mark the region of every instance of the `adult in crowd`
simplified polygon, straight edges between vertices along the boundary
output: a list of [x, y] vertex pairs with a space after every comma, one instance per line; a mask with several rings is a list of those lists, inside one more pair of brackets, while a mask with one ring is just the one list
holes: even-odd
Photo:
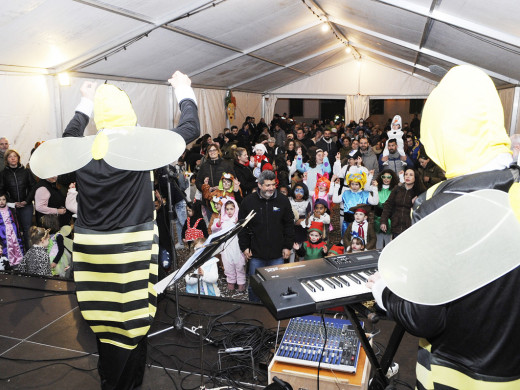
[[[242, 201], [239, 213], [239, 220], [244, 218], [253, 210], [257, 214], [239, 234], [239, 245], [245, 257], [249, 262], [249, 275], [254, 275], [257, 268], [262, 267], [283, 264], [285, 259], [289, 258], [294, 241], [294, 215], [288, 198], [276, 190], [276, 177], [274, 172], [265, 169], [258, 177], [258, 191], [249, 195]], [[249, 299], [255, 302], [259, 300], [249, 286]]]
[[[516, 266], [510, 271], [498, 277], [491, 275], [484, 285], [476, 289], [469, 289], [449, 302], [441, 305], [424, 305], [413, 303], [395, 295], [377, 274], [370, 278], [369, 284], [378, 303], [391, 319], [403, 325], [408, 332], [422, 338], [417, 359], [417, 389], [515, 389], [520, 387], [520, 355], [518, 351], [518, 330], [520, 326], [520, 306], [516, 304], [520, 282], [520, 267]], [[509, 140], [505, 130], [502, 104], [493, 82], [486, 74], [476, 67], [463, 65], [451, 69], [431, 93], [424, 107], [421, 126], [422, 141], [429, 156], [446, 172], [447, 180], [442, 182], [434, 189], [419, 197], [413, 215], [414, 222], [419, 221], [447, 203], [464, 194], [483, 189], [494, 189], [507, 192], [518, 185], [519, 171], [516, 166], [509, 167], [512, 161]], [[454, 253], [433, 261], [449, 263], [458, 261]], [[422, 270], [436, 268], [424, 263], [419, 255], [417, 265]], [[496, 258], [475, 259], [475, 267], [479, 267], [479, 261], [493, 262]], [[446, 221], [439, 229], [449, 229], [451, 221]], [[465, 285], [466, 274], [460, 274], [460, 284]], [[452, 231], [457, 240], [462, 232]], [[485, 210], [474, 210], [479, 214]], [[429, 272], [427, 277], [435, 277]], [[425, 246], [425, 251], [432, 249]]]
[[[141, 171], [127, 170], [113, 167], [102, 158], [94, 159], [76, 171], [78, 191], [78, 217], [75, 224], [74, 251], [74, 271], [79, 305], [83, 315], [96, 335], [99, 356], [98, 369], [103, 389], [131, 389], [139, 387], [142, 383], [146, 362], [147, 334], [156, 310], [156, 293], [150, 286], [157, 282], [158, 233], [154, 218], [153, 173], [147, 170]], [[95, 123], [101, 135], [104, 129], [137, 125], [137, 118], [127, 94], [113, 85], [103, 84], [96, 89], [96, 83], [85, 82], [81, 89], [83, 97], [64, 133], [64, 137], [82, 137], [93, 110]], [[169, 81], [175, 90], [181, 113], [179, 125], [174, 131], [182, 136], [187, 143], [194, 141], [200, 134], [196, 102], [190, 79], [180, 72], [176, 72]], [[95, 156], [99, 156], [98, 151], [94, 150]]]
[[420, 155], [418, 160], [419, 166], [417, 170], [419, 177], [427, 189], [437, 184], [446, 179], [445, 175], [441, 168], [430, 159], [426, 154]]
[[[33, 200], [34, 192], [32, 191], [35, 183], [32, 173], [21, 164], [21, 157], [19, 153], [12, 149], [5, 151], [3, 160], [5, 167], [2, 173], [2, 182], [3, 188], [2, 193], [6, 192], [8, 204], [14, 205], [16, 217], [23, 233], [24, 246], [27, 251], [30, 248], [29, 241], [29, 229], [32, 225], [33, 209]], [[8, 142], [4, 137], [0, 141], [0, 146], [3, 141]]]
[[424, 147], [418, 139], [413, 136], [413, 134], [405, 135], [405, 152], [408, 157], [413, 161], [414, 167], [418, 167], [418, 159], [420, 155], [425, 154]]
[[70, 224], [72, 215], [66, 208], [65, 203], [66, 197], [57, 184], [57, 176], [39, 180], [35, 187], [34, 197], [36, 222], [38, 226], [41, 226], [41, 217], [44, 215], [58, 215], [59, 223], [60, 227], [66, 225]]
[[[388, 168], [399, 174], [399, 172], [404, 171], [405, 167], [414, 168], [413, 163], [408, 156], [401, 156], [398, 151], [397, 139], [390, 139], [387, 144], [389, 155], [387, 156], [380, 155], [379, 160], [379, 169], [382, 170]], [[386, 162], [389, 164], [382, 164]]]
[[370, 145], [367, 137], [361, 137], [359, 140], [359, 148], [358, 150], [361, 154], [364, 166], [370, 171], [374, 170], [374, 178], [379, 172], [379, 168], [378, 159]]
[[[219, 182], [224, 172], [235, 174], [232, 163], [228, 160], [223, 160], [219, 145], [214, 143], [208, 146], [206, 153], [206, 161], [202, 163], [199, 172], [197, 173], [196, 186], [198, 190], [202, 193], [202, 186], [207, 178], [209, 179], [208, 183], [210, 187], [210, 193], [218, 189]], [[204, 207], [206, 207], [207, 215], [211, 215], [213, 211], [207, 201]]]
[[7, 151], [10, 147], [9, 142], [6, 137], [1, 137], [0, 140], [0, 173], [4, 169], [7, 164], [6, 165], [5, 159], [5, 155]]
[[322, 139], [315, 144], [317, 148], [322, 150], [331, 156], [335, 156], [338, 150], [336, 144], [333, 140], [332, 135], [332, 133], [330, 129], [326, 129], [325, 128]]
[[273, 136], [275, 140], [275, 145], [278, 147], [283, 147], [286, 140], [286, 134], [284, 130], [283, 130], [278, 122], [274, 126], [273, 132]]
[[418, 195], [425, 191], [425, 188], [414, 169], [408, 168], [404, 173], [404, 184], [396, 186], [392, 191], [390, 195], [384, 204], [383, 210], [380, 223], [380, 230], [385, 233], [390, 232], [388, 225], [388, 220], [391, 220], [391, 228], [392, 238], [396, 237], [411, 226], [411, 209]]
[[244, 197], [253, 192], [254, 189], [257, 188], [257, 180], [255, 176], [254, 176], [250, 167], [250, 162], [248, 154], [246, 149], [240, 147], [235, 149], [234, 170], [237, 179], [240, 184], [240, 188]]

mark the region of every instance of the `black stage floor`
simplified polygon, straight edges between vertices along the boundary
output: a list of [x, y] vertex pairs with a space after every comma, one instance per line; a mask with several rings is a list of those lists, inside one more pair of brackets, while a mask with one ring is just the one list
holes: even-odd
[[[76, 389], [87, 390], [100, 388], [96, 366], [97, 362], [95, 337], [81, 316], [74, 292], [74, 283], [65, 281], [5, 274], [0, 274], [0, 389]], [[200, 321], [205, 329], [212, 328], [207, 338], [228, 343], [252, 340], [268, 345], [275, 342], [278, 323], [262, 305], [241, 301], [235, 301], [204, 297], [200, 299], [192, 296], [180, 295], [179, 301], [187, 328], [197, 327]], [[148, 351], [148, 364], [142, 389], [198, 389], [201, 382], [200, 346], [199, 337], [186, 330], [172, 329], [149, 338]], [[224, 370], [219, 372], [220, 379], [211, 378], [217, 374], [219, 350], [223, 345], [216, 346], [203, 343], [204, 373], [203, 382], [208, 389], [228, 385], [243, 389], [263, 389], [267, 384], [268, 346], [256, 359], [254, 373], [251, 366], [249, 354], [238, 360], [229, 361], [230, 355], [222, 354]], [[414, 387], [417, 338], [406, 335], [394, 360], [399, 364], [399, 379]], [[169, 327], [176, 316], [176, 306], [173, 297], [166, 296], [159, 303], [156, 318], [151, 330], [151, 334]], [[381, 321], [373, 326], [381, 331], [374, 339], [378, 344], [386, 345], [394, 324], [388, 321]], [[288, 321], [281, 321], [280, 327], [284, 327]], [[401, 385], [396, 388], [407, 388]]]

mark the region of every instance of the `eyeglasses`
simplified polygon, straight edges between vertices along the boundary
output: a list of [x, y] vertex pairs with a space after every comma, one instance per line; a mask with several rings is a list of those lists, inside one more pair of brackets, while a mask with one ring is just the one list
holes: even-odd
[[381, 177], [384, 179], [392, 179], [392, 176], [390, 175], [382, 175]]

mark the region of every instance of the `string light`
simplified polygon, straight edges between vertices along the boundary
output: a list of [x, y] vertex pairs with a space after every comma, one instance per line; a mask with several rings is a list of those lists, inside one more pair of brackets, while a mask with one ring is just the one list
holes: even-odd
[[[330, 23], [325, 15], [318, 14], [303, 0], [302, 0], [303, 4], [321, 21], [323, 22], [321, 29], [323, 33], [327, 31], [332, 30], [332, 34], [345, 46], [345, 51], [347, 54], [351, 54], [353, 49], [349, 41], [338, 35], [335, 29], [331, 28]], [[358, 60], [361, 59], [361, 55], [354, 49], [353, 57]]]

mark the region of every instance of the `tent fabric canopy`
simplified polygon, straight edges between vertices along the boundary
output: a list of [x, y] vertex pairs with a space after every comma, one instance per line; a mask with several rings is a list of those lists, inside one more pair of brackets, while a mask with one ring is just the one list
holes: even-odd
[[[175, 117], [176, 107], [167, 80], [176, 69], [189, 75], [200, 98], [203, 132], [210, 133], [220, 132], [227, 124], [221, 95], [231, 89], [237, 98], [237, 116], [235, 124], [240, 126], [247, 114], [259, 119], [263, 112], [269, 122], [276, 99], [285, 96], [324, 96], [344, 99], [348, 95], [403, 97], [425, 97], [440, 80], [442, 71], [459, 64], [473, 64], [489, 74], [499, 89], [509, 88], [512, 92], [502, 94], [510, 120], [505, 126], [515, 132], [517, 128], [520, 68], [510, 65], [520, 62], [520, 27], [516, 17], [520, 12], [520, 2], [513, 0], [503, 0], [498, 4], [482, 0], [256, 0], [149, 0], [21, 0], [0, 3], [0, 50], [2, 57], [0, 68], [0, 85], [5, 87], [1, 111], [4, 133], [25, 154], [35, 140], [60, 134], [78, 98], [78, 84], [85, 79], [110, 80], [129, 89], [140, 120], [148, 126], [171, 127]], [[71, 87], [59, 87], [54, 77], [61, 72], [69, 72], [73, 79]]]

